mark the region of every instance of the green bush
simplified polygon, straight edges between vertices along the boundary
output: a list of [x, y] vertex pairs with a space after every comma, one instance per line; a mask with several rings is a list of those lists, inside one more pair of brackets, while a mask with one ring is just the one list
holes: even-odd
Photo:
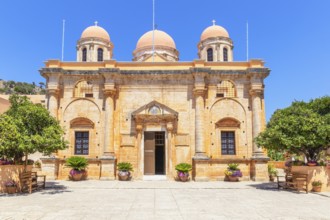
[[240, 170], [238, 168], [239, 164], [235, 163], [232, 163], [228, 164], [228, 165], [227, 169], [230, 170]]
[[117, 164], [117, 169], [120, 171], [133, 171], [133, 167], [131, 163], [127, 162], [121, 162]]
[[177, 164], [175, 167], [175, 168], [177, 171], [186, 173], [190, 171], [192, 169], [192, 165], [191, 165], [187, 163], [179, 163], [181, 164]]
[[268, 165], [268, 174], [274, 176], [278, 175], [276, 174], [278, 173], [276, 168], [274, 164], [270, 163]]
[[75, 170], [79, 170], [80, 171], [85, 169], [88, 165], [88, 160], [86, 158], [77, 156], [73, 156], [71, 157], [66, 160], [66, 164], [65, 164], [66, 166], [71, 168]]

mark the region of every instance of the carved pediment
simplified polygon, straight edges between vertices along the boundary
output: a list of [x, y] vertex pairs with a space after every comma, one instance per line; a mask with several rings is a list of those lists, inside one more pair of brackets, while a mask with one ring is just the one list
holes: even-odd
[[178, 112], [177, 112], [170, 108], [156, 101], [152, 101], [136, 110], [136, 111], [132, 112], [132, 116], [135, 121], [140, 122], [156, 122], [156, 123], [172, 121], [176, 120], [178, 116]]
[[216, 126], [217, 127], [225, 127], [240, 128], [240, 122], [237, 120], [233, 118], [224, 118], [220, 120], [215, 124]]

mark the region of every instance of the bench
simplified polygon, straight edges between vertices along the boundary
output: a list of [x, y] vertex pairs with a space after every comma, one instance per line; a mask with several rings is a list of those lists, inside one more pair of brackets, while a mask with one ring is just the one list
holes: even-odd
[[296, 173], [288, 173], [284, 176], [277, 176], [278, 189], [282, 188], [285, 189], [291, 189], [296, 190], [299, 192], [302, 190], [307, 192], [308, 194], [308, 174]]
[[45, 188], [46, 176], [47, 175], [38, 175], [37, 172], [36, 172], [27, 171], [20, 174], [20, 191], [23, 192], [27, 192], [32, 193], [32, 191], [37, 190], [41, 188]]

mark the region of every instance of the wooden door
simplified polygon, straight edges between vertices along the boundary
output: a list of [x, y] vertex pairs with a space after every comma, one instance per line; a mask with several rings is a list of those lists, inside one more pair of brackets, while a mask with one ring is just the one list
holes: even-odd
[[144, 174], [147, 175], [154, 175], [155, 173], [155, 133], [153, 132], [145, 132], [144, 135]]

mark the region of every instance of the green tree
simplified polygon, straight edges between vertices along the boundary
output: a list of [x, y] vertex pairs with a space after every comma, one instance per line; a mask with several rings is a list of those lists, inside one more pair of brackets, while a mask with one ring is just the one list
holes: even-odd
[[[0, 152], [2, 155], [9, 156], [16, 158], [20, 155], [24, 155], [27, 164], [28, 155], [36, 152], [40, 152], [46, 155], [49, 155], [55, 151], [65, 149], [67, 145], [63, 138], [63, 134], [64, 132], [59, 123], [55, 118], [51, 116], [47, 110], [39, 104], [34, 104], [25, 97], [13, 95], [10, 98], [11, 107], [5, 114], [1, 116], [0, 125]], [[5, 128], [10, 123], [12, 132], [8, 132], [1, 128]], [[13, 155], [11, 154], [5, 155], [6, 152], [16, 152], [17, 154]]]
[[260, 133], [255, 140], [258, 145], [270, 150], [280, 152], [286, 151], [295, 154], [301, 154], [305, 155], [308, 161], [319, 159], [319, 154], [330, 147], [330, 99], [329, 95], [324, 97], [312, 100], [308, 103], [300, 101], [293, 102], [291, 106], [284, 109], [278, 110], [273, 114], [264, 132]]

